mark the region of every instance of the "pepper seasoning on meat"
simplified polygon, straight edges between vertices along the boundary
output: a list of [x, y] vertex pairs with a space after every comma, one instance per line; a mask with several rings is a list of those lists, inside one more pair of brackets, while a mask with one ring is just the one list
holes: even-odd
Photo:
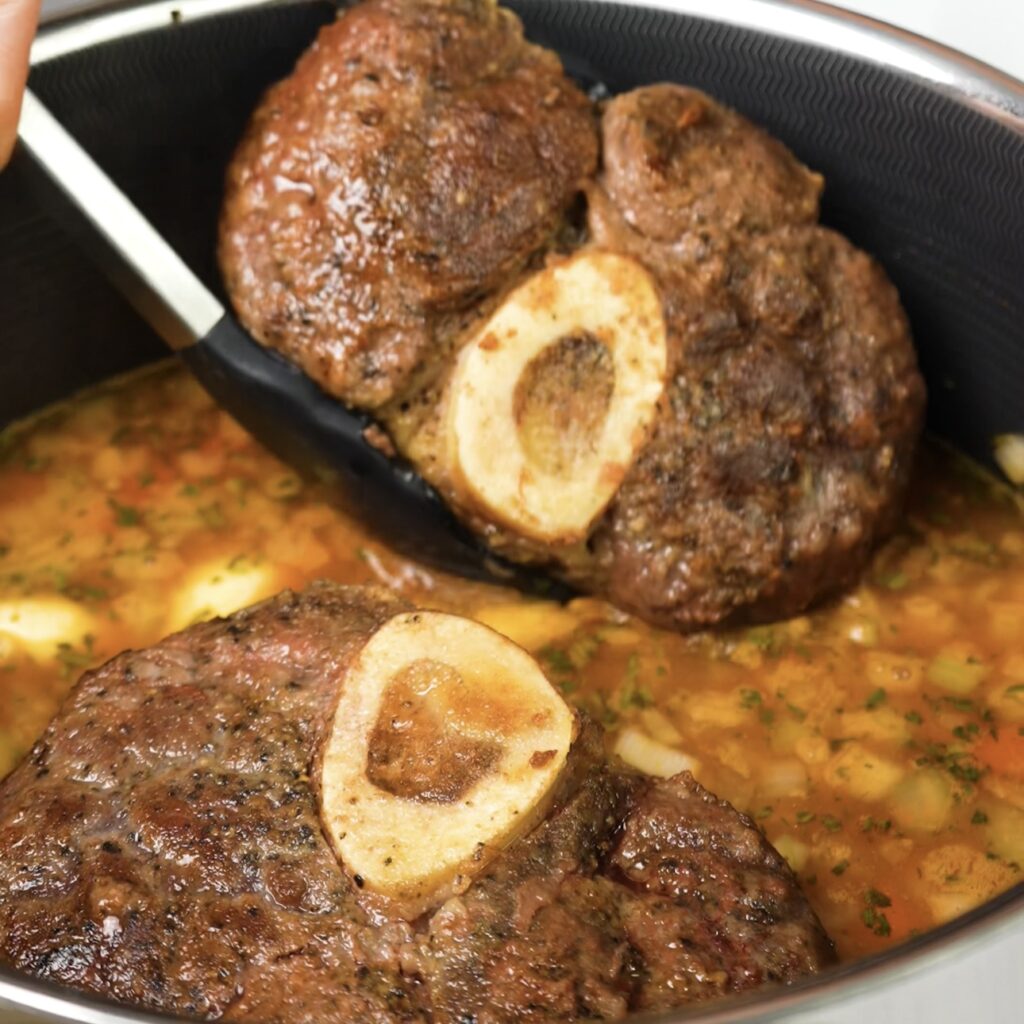
[[[770, 135], [698, 91], [671, 83], [642, 87], [596, 107], [566, 78], [555, 55], [525, 41], [517, 18], [487, 0], [369, 0], [345, 13], [262, 102], [231, 166], [221, 232], [221, 263], [237, 312], [257, 339], [280, 350], [345, 403], [374, 412], [393, 444], [493, 550], [609, 600], [659, 626], [683, 631], [792, 616], [853, 583], [898, 520], [923, 419], [924, 391], [905, 315], [884, 270], [842, 237], [816, 223], [823, 181]], [[612, 300], [618, 295], [644, 314], [633, 324]], [[651, 293], [661, 305], [660, 318], [644, 312]]]

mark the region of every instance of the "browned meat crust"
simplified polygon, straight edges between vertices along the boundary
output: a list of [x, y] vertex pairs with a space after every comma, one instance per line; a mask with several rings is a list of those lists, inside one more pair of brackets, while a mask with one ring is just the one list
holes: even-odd
[[874, 546], [896, 528], [923, 419], [924, 392], [906, 320], [895, 290], [879, 266], [838, 234], [817, 226], [786, 226], [761, 234], [703, 232], [684, 235], [673, 243], [654, 242], [631, 229], [598, 185], [591, 190], [590, 224], [595, 244], [632, 252], [656, 273], [663, 293], [675, 363], [656, 428], [591, 540], [605, 593], [622, 606], [668, 628], [697, 628], [721, 622], [768, 620], [792, 615], [856, 581]]
[[765, 230], [784, 225], [816, 222], [823, 179], [805, 168], [782, 144], [730, 109], [708, 101], [701, 92], [666, 83], [635, 90], [615, 99], [605, 111], [602, 126], [605, 188], [628, 222], [648, 238], [672, 242], [687, 232], [710, 228], [718, 231]]
[[[197, 1016], [217, 1016], [233, 1003], [246, 974], [302, 952], [321, 932], [337, 943], [351, 942], [365, 922], [323, 837], [309, 774], [312, 753], [322, 743], [343, 671], [374, 630], [407, 605], [384, 591], [320, 587], [299, 598], [289, 593], [228, 620], [198, 625], [143, 652], [127, 652], [82, 678], [29, 756], [4, 782], [0, 795], [0, 942], [5, 960], [22, 970], [127, 1002]], [[377, 1004], [372, 981], [357, 985], [353, 976], [352, 991], [371, 1008]]]
[[468, 891], [412, 925], [367, 916], [320, 830], [313, 769], [348, 666], [374, 630], [406, 605], [386, 592], [321, 584], [300, 595], [287, 593], [229, 619], [195, 626], [146, 651], [126, 653], [83, 677], [32, 753], [0, 787], [0, 956], [17, 969], [129, 1003], [197, 1017], [319, 1024], [365, 1021], [501, 1022], [620, 1016], [631, 1008], [675, 1005], [768, 981], [788, 981], [833, 962], [832, 947], [786, 867], [749, 820], [707, 794], [688, 775], [655, 785], [605, 759], [597, 726], [585, 726], [548, 820], [496, 860]]
[[[394, 442], [487, 544], [507, 557], [542, 566], [584, 591], [601, 594], [650, 621], [677, 630], [786, 617], [851, 584], [897, 520], [923, 418], [924, 390], [899, 297], [879, 266], [841, 237], [815, 224], [822, 185], [781, 143], [697, 90], [669, 84], [645, 87], [611, 100], [601, 114], [603, 165], [595, 176], [592, 128], [583, 99], [565, 84], [555, 58], [521, 41], [519, 25], [486, 1], [373, 0], [344, 17], [263, 104], [232, 166], [221, 248], [229, 286], [242, 317], [256, 336], [291, 355], [332, 392], [354, 404], [374, 407]], [[488, 312], [545, 242], [563, 250], [584, 245], [634, 256], [656, 276], [668, 325], [669, 378], [654, 427], [616, 495], [584, 542], [558, 546], [522, 537], [479, 510], [452, 483], [450, 446], [441, 429], [454, 354], [479, 314]], [[395, 51], [407, 55], [408, 79], [373, 93], [381, 115], [369, 129], [359, 122], [367, 60], [393, 67]], [[333, 197], [367, 189], [376, 198], [367, 222], [389, 230], [360, 236], [336, 215]], [[414, 111], [458, 131], [459, 145], [423, 148], [425, 128], [410, 120], [410, 95], [429, 97]], [[552, 234], [586, 176], [588, 236]], [[464, 67], [465, 103], [484, 118], [457, 110], [429, 76]], [[346, 278], [330, 261], [355, 244], [362, 276]], [[449, 63], [448, 30], [461, 46], [473, 44], [463, 64]], [[479, 76], [479, 49], [493, 50], [497, 78]], [[356, 27], [362, 64], [350, 71]], [[376, 147], [402, 154], [394, 163], [375, 157]], [[367, 306], [355, 319], [343, 310], [365, 298]], [[305, 181], [305, 198], [280, 182]], [[397, 179], [408, 153], [416, 171]], [[435, 262], [420, 260], [428, 235]], [[393, 48], [380, 58], [378, 35]]]
[[[571, 798], [526, 840], [512, 849], [461, 898], [449, 901], [430, 921], [431, 979], [436, 1019], [453, 1022], [469, 1019], [479, 1022], [614, 1019], [635, 1010], [670, 1008], [775, 981], [790, 981], [835, 961], [831, 945], [784, 862], [750, 820], [704, 790], [688, 773], [650, 786], [608, 764], [595, 770], [592, 763]], [[596, 728], [583, 743], [600, 744]]]
[[267, 92], [229, 170], [219, 250], [227, 287], [240, 316], [257, 339], [287, 355], [329, 391], [355, 406], [375, 408], [397, 394], [418, 365], [439, 358], [447, 335], [460, 326], [458, 314], [504, 284], [551, 238], [597, 158], [596, 120], [587, 99], [565, 77], [556, 55], [524, 41], [519, 19], [490, 0], [368, 0], [326, 27], [290, 76]]

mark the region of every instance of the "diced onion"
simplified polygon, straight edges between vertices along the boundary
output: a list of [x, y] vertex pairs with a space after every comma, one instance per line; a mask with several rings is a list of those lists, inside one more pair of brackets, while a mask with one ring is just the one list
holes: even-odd
[[475, 612], [473, 616], [476, 620], [507, 637], [517, 644], [529, 650], [537, 650], [572, 633], [580, 620], [570, 611], [558, 605], [547, 602], [516, 602], [488, 605]]
[[996, 437], [994, 443], [994, 458], [1009, 480], [1016, 485], [1024, 485], [1024, 436], [1016, 434], [1007, 434]]
[[773, 844], [778, 852], [788, 863], [794, 872], [799, 872], [805, 867], [808, 860], [810, 851], [808, 845], [791, 835], [785, 834], [776, 838]]
[[758, 792], [765, 797], [801, 796], [807, 793], [808, 779], [806, 767], [801, 761], [795, 758], [786, 758], [773, 761], [759, 773], [758, 784]]
[[825, 781], [834, 789], [848, 793], [858, 799], [869, 801], [882, 801], [904, 776], [903, 769], [897, 764], [870, 751], [857, 742], [852, 741], [843, 745], [839, 752], [833, 756], [825, 767]]
[[660, 742], [635, 727], [626, 727], [620, 733], [614, 747], [614, 753], [631, 766], [649, 775], [666, 778], [688, 771], [696, 775], [699, 769], [699, 762], [676, 748]]
[[228, 615], [259, 600], [271, 596], [279, 587], [278, 570], [267, 564], [255, 564], [247, 559], [221, 558], [201, 565], [190, 572], [176, 594], [168, 624], [168, 629], [177, 630], [203, 619]]
[[931, 768], [914, 772], [898, 784], [891, 793], [893, 816], [903, 828], [927, 832], [936, 832], [944, 826], [953, 808], [953, 795], [951, 787], [944, 776]]
[[946, 655], [937, 655], [929, 665], [926, 672], [926, 677], [928, 681], [947, 690], [961, 694], [970, 693], [981, 683], [987, 674], [987, 668], [981, 663]]
[[647, 708], [639, 714], [644, 727], [651, 736], [658, 741], [670, 746], [677, 746], [682, 743], [683, 737], [668, 717], [661, 711], [655, 708]]

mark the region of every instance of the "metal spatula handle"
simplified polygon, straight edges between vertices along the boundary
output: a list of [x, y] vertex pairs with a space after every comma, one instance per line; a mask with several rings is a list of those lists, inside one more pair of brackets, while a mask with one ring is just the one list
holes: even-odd
[[102, 260], [124, 294], [173, 350], [181, 351], [208, 335], [225, 314], [224, 308], [143, 215], [31, 91], [25, 92], [18, 132], [21, 143], [77, 215], [88, 220], [90, 241], [103, 243]]

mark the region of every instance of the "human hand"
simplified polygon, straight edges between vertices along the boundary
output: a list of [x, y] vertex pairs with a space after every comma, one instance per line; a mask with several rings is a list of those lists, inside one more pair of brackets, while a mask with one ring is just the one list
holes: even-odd
[[27, 75], [29, 49], [35, 33], [39, 12], [40, 0], [0, 0], [0, 167], [4, 166], [9, 158], [15, 142], [23, 92]]

